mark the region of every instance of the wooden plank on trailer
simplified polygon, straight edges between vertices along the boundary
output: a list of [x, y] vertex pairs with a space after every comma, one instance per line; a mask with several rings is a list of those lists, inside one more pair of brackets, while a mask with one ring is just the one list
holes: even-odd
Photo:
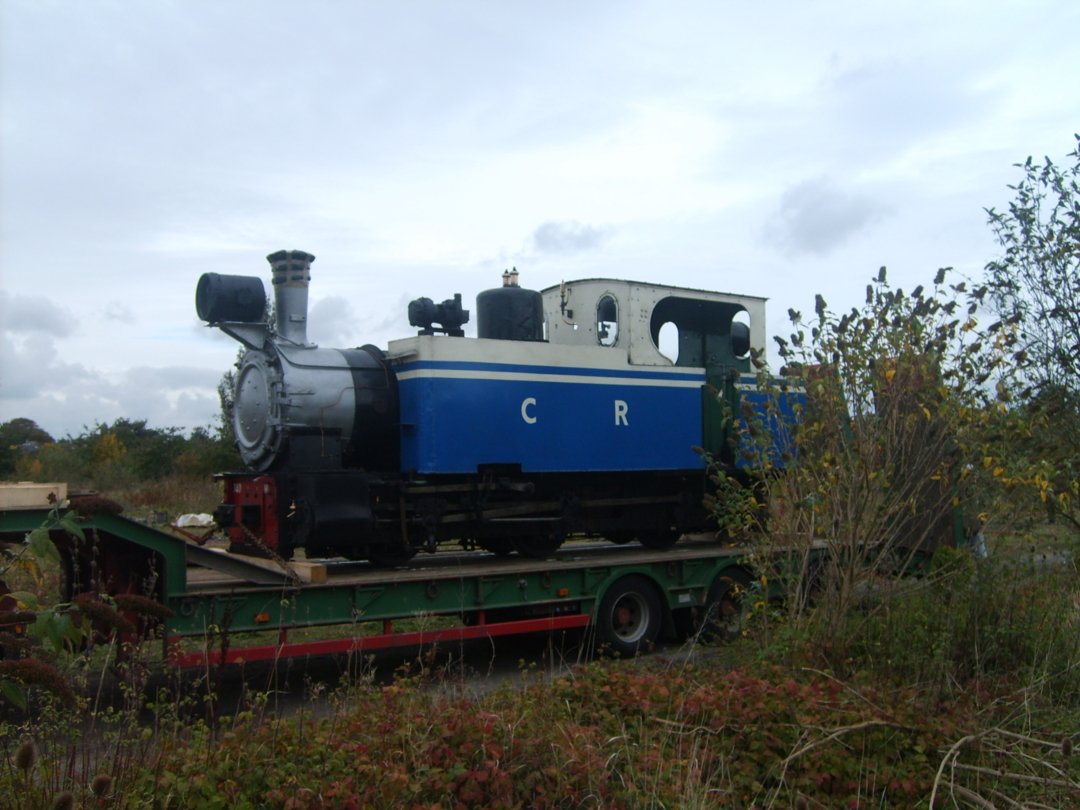
[[216, 548], [207, 549], [224, 558], [228, 558], [252, 567], [259, 568], [272, 573], [290, 575], [300, 582], [314, 584], [320, 584], [327, 582], [327, 565], [323, 563], [297, 560], [293, 561], [282, 561], [261, 557], [240, 554]]
[[[410, 582], [441, 582], [462, 580], [472, 577], [494, 577], [527, 574], [540, 570], [553, 571], [608, 566], [646, 565], [658, 562], [672, 563], [697, 559], [704, 555], [711, 558], [740, 557], [745, 555], [745, 549], [720, 545], [714, 540], [689, 535], [684, 542], [668, 550], [650, 550], [635, 545], [618, 546], [605, 542], [564, 545], [551, 559], [539, 560], [514, 556], [504, 557], [480, 551], [464, 552], [441, 552], [416, 558], [404, 566], [393, 568], [377, 567], [366, 561], [324, 560], [292, 560], [288, 564], [300, 583], [326, 588], [380, 585], [398, 585]], [[243, 575], [219, 568], [214, 572], [192, 568], [188, 571], [188, 585], [191, 590], [202, 594], [225, 590], [248, 589], [266, 583], [243, 583]], [[281, 564], [269, 559], [236, 554], [219, 549], [206, 549], [214, 555], [246, 566], [250, 564], [267, 573], [288, 576]]]
[[288, 561], [288, 566], [299, 578], [303, 582], [315, 584], [321, 584], [327, 582], [328, 576], [328, 569], [326, 564], [317, 562], [297, 560]]
[[67, 483], [47, 483], [19, 482], [0, 484], [0, 509], [39, 509], [65, 505], [68, 497]]

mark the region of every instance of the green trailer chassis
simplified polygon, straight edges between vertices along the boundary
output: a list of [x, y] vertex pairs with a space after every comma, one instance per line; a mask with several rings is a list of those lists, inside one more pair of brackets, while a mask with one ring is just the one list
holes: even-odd
[[[568, 543], [550, 560], [501, 557], [478, 551], [442, 552], [415, 560], [406, 568], [383, 569], [348, 561], [318, 563], [325, 581], [301, 581], [295, 564], [251, 559], [201, 546], [187, 539], [116, 515], [94, 515], [80, 519], [86, 543], [54, 529], [52, 536], [63, 557], [71, 592], [133, 593], [155, 598], [172, 612], [161, 626], [166, 656], [178, 666], [287, 658], [593, 626], [599, 641], [621, 654], [632, 654], [653, 643], [661, 633], [686, 633], [704, 609], [726, 596], [729, 610], [741, 585], [749, 582], [742, 551], [703, 538], [686, 538], [672, 549], [661, 551], [602, 543]], [[0, 510], [0, 541], [21, 542], [26, 533], [45, 524], [50, 514], [46, 509]]]

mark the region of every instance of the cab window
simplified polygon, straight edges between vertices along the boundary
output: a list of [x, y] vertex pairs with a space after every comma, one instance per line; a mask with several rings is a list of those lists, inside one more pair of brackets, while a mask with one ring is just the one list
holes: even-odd
[[596, 331], [598, 343], [603, 346], [613, 346], [618, 340], [618, 305], [616, 299], [611, 294], [605, 294], [599, 300], [597, 306], [597, 319]]

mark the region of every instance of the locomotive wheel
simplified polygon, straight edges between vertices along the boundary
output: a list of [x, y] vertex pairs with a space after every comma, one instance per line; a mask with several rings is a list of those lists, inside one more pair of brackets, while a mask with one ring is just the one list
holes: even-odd
[[415, 548], [399, 543], [386, 543], [384, 544], [373, 544], [366, 549], [366, 556], [374, 564], [383, 567], [397, 567], [407, 563], [418, 553]]
[[476, 542], [480, 548], [497, 555], [504, 556], [511, 554], [515, 549], [514, 541], [506, 538], [489, 538]]
[[662, 621], [662, 606], [653, 584], [643, 576], [631, 575], [619, 579], [608, 588], [604, 595], [597, 612], [595, 631], [600, 648], [614, 656], [632, 657], [644, 650], [651, 648], [658, 638]]
[[637, 537], [639, 543], [644, 547], [653, 550], [665, 550], [670, 548], [675, 545], [681, 536], [679, 532], [673, 529], [665, 529], [641, 534]]
[[555, 532], [530, 536], [518, 538], [514, 541], [517, 552], [524, 556], [536, 559], [543, 559], [551, 556], [563, 543], [564, 537], [561, 533]]
[[750, 576], [742, 569], [729, 569], [715, 578], [708, 591], [705, 603], [699, 610], [696, 624], [697, 636], [704, 641], [717, 641], [728, 642], [736, 640], [740, 637], [743, 629], [744, 599], [751, 582]]

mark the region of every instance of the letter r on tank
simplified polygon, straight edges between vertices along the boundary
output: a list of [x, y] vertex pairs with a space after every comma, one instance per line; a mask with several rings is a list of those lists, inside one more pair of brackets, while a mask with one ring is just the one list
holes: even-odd
[[628, 411], [628, 404], [622, 400], [614, 400], [614, 420], [616, 426], [628, 426], [628, 421], [627, 417]]
[[535, 405], [537, 401], [535, 397], [528, 397], [522, 401], [521, 408], [520, 410], [522, 419], [528, 424], [535, 424], [537, 421], [537, 417], [530, 414], [529, 409], [530, 407]]

